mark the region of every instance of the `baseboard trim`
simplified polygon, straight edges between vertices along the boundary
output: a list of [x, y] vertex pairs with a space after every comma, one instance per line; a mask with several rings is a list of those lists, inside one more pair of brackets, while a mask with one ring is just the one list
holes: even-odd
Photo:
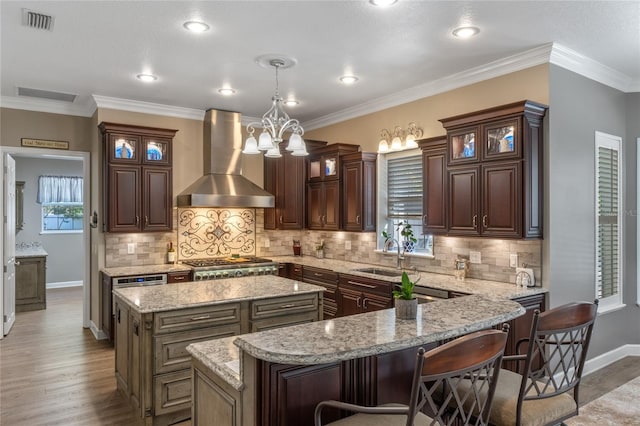
[[583, 370], [583, 376], [588, 375], [621, 359], [628, 356], [640, 356], [640, 345], [636, 344], [627, 344], [605, 353], [586, 361]]
[[98, 340], [105, 340], [109, 337], [101, 330], [99, 330], [95, 323], [92, 321], [90, 321], [90, 329], [97, 341]]
[[79, 281], [55, 282], [45, 284], [47, 289], [57, 288], [61, 288], [74, 287], [83, 286], [83, 281], [81, 280]]

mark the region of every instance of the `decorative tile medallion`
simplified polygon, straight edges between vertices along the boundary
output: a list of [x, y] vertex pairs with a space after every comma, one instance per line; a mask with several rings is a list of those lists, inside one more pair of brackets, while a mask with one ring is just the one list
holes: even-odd
[[179, 208], [178, 213], [178, 257], [182, 259], [195, 259], [226, 256], [234, 254], [247, 255], [255, 255], [256, 245], [255, 209], [219, 209], [197, 208]]

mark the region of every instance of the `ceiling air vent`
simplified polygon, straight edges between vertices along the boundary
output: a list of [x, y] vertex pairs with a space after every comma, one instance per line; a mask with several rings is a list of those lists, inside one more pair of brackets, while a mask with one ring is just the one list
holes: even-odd
[[42, 13], [31, 11], [27, 9], [22, 9], [22, 24], [31, 28], [52, 31], [54, 22], [54, 16], [48, 15]]
[[61, 101], [70, 102], [74, 102], [77, 95], [73, 94], [57, 92], [50, 91], [38, 89], [29, 88], [21, 87], [17, 87], [17, 96], [24, 96], [40, 98]]

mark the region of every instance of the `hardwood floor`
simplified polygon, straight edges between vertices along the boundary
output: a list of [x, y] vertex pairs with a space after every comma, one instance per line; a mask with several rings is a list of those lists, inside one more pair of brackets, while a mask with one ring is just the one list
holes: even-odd
[[[143, 422], [136, 418], [125, 400], [117, 393], [114, 372], [114, 350], [107, 342], [96, 340], [90, 331], [81, 327], [82, 309], [82, 288], [74, 288], [47, 290], [47, 310], [18, 313], [15, 325], [9, 336], [0, 341], [0, 424], [15, 426], [64, 425], [69, 426], [76, 425], [89, 426], [98, 425], [143, 426]], [[584, 378], [581, 388], [581, 406], [640, 375], [640, 359], [636, 357], [627, 357]]]

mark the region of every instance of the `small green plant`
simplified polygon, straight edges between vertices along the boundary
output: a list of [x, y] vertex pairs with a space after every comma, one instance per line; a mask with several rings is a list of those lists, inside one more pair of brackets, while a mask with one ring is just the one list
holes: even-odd
[[414, 286], [418, 282], [419, 278], [414, 282], [411, 281], [407, 273], [403, 271], [402, 276], [402, 284], [396, 286], [399, 290], [393, 290], [393, 297], [397, 299], [411, 300], [415, 298], [413, 294]]
[[406, 220], [404, 221], [399, 223], [398, 225], [398, 229], [402, 228], [400, 232], [400, 233], [404, 239], [404, 241], [410, 241], [416, 244], [417, 240], [414, 236], [411, 224], [407, 221]]

